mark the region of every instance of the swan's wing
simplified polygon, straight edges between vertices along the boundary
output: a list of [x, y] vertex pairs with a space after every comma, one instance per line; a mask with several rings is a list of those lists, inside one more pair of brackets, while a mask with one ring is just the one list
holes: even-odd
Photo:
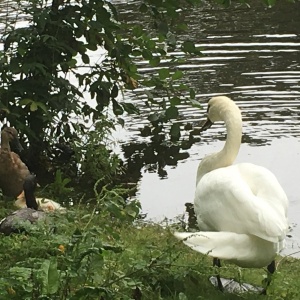
[[[203, 176], [196, 189], [195, 200], [195, 210], [199, 224], [205, 230], [234, 232], [254, 235], [271, 242], [278, 242], [284, 238], [288, 228], [287, 220], [285, 213], [284, 204], [279, 205], [281, 200], [275, 199], [273, 194], [261, 191], [270, 189], [274, 185], [278, 189], [277, 184], [280, 186], [277, 181], [273, 182], [273, 178], [267, 179], [262, 174], [253, 193], [253, 182], [249, 183], [249, 175], [242, 174], [238, 165], [215, 170]], [[247, 164], [249, 173], [249, 167], [255, 165]], [[264, 180], [270, 182], [268, 187]], [[275, 205], [271, 204], [275, 201]]]
[[263, 267], [269, 264], [273, 260], [276, 255], [276, 247], [274, 244], [256, 237], [244, 234], [239, 234], [231, 232], [196, 232], [192, 233], [182, 232], [174, 232], [175, 237], [184, 242], [188, 246], [194, 250], [213, 257], [230, 261], [242, 267]]

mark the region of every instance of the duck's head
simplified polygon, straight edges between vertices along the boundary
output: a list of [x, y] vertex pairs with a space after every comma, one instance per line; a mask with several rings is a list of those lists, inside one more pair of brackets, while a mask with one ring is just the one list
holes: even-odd
[[240, 110], [233, 100], [225, 96], [217, 96], [212, 98], [211, 98], [208, 103], [207, 114], [207, 119], [203, 126], [202, 125], [201, 131], [207, 130], [207, 129], [211, 127], [212, 124], [218, 121], [224, 121], [231, 116], [228, 115], [231, 114], [240, 118], [241, 118], [241, 115]]
[[16, 149], [20, 152], [24, 150], [22, 146], [19, 141], [18, 136], [18, 131], [13, 127], [5, 127], [1, 132], [1, 139], [6, 140], [12, 147]]
[[36, 175], [30, 174], [25, 178], [23, 186], [24, 190], [25, 198], [27, 207], [30, 208], [37, 210], [38, 209], [38, 205], [36, 201], [35, 194], [34, 195], [37, 184]]

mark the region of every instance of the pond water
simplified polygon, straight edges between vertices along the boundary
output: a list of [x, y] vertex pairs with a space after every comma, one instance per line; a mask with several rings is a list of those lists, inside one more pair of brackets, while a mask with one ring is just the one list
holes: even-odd
[[[270, 169], [277, 177], [287, 194], [290, 202], [289, 217], [292, 229], [285, 254], [290, 254], [299, 250], [300, 234], [300, 186], [300, 62], [300, 2], [293, 3], [281, 2], [272, 8], [265, 7], [261, 1], [253, 2], [250, 8], [243, 6], [228, 9], [211, 5], [206, 1], [201, 8], [190, 10], [185, 13], [190, 28], [187, 36], [181, 36], [178, 40], [192, 39], [203, 48], [203, 56], [187, 58], [184, 64], [178, 66], [185, 74], [184, 81], [197, 90], [196, 100], [205, 103], [212, 96], [225, 94], [234, 99], [242, 110], [243, 118], [243, 143], [236, 162], [252, 162]], [[223, 124], [215, 124], [213, 128], [201, 135], [201, 141], [188, 150], [189, 157], [180, 161], [174, 166], [165, 166], [166, 176], [162, 177], [145, 166], [142, 170], [142, 177], [139, 183], [138, 197], [142, 203], [143, 211], [149, 219], [160, 221], [166, 218], [171, 219], [178, 215], [185, 213], [185, 202], [193, 202], [197, 166], [205, 155], [219, 150], [223, 146], [225, 135]], [[125, 98], [132, 99], [140, 105], [141, 116], [127, 119], [126, 131], [120, 139], [124, 144], [133, 139], [137, 143], [139, 130], [145, 122], [147, 111], [143, 106], [143, 89], [139, 88], [136, 92], [126, 94]], [[123, 2], [119, 4], [124, 19], [130, 22], [143, 22], [137, 12], [138, 1]], [[203, 105], [203, 110], [183, 106], [180, 112], [184, 122], [196, 122], [204, 118], [207, 105]], [[145, 62], [139, 62], [140, 72], [151, 74], [158, 69], [149, 68]], [[175, 55], [184, 55], [178, 51]]]
[[[201, 110], [182, 105], [180, 112], [183, 124], [190, 122], [195, 123], [204, 118], [207, 100], [214, 95], [227, 95], [236, 101], [242, 111], [244, 123], [243, 128], [243, 143], [236, 162], [252, 162], [268, 168], [275, 174], [285, 190], [290, 202], [289, 217], [292, 230], [285, 253], [289, 254], [300, 250], [300, 192], [300, 81], [300, 2], [292, 3], [281, 1], [273, 8], [268, 8], [260, 1], [251, 1], [251, 8], [241, 5], [229, 9], [211, 5], [212, 1], [204, 1], [200, 8], [188, 10], [184, 13], [190, 30], [178, 40], [192, 39], [203, 49], [203, 55], [198, 57], [186, 57], [185, 62], [177, 66], [185, 73], [184, 80], [196, 90], [196, 99], [204, 104]], [[144, 161], [143, 168], [138, 169], [140, 179], [137, 197], [141, 200], [143, 211], [149, 219], [160, 221], [166, 218], [170, 219], [185, 213], [185, 203], [193, 201], [197, 166], [205, 155], [219, 150], [224, 143], [225, 131], [222, 124], [215, 124], [213, 128], [201, 135], [201, 140], [187, 150], [189, 156], [164, 167], [164, 176], [160, 176], [155, 168], [151, 168]], [[144, 88], [140, 87], [136, 90], [125, 94], [125, 100], [134, 102], [140, 107], [141, 115], [126, 119], [126, 127], [116, 134], [120, 143], [125, 147], [131, 142], [144, 143], [139, 134], [149, 112], [143, 105], [143, 101], [146, 97]], [[122, 18], [128, 22], [145, 23], [138, 11], [139, 1], [118, 1], [114, 0], [121, 12]], [[159, 70], [148, 67], [146, 62], [140, 61], [138, 64], [140, 72], [150, 76]], [[4, 18], [9, 10], [7, 2], [2, 2], [0, 16]], [[169, 54], [182, 57], [183, 53], [177, 50]], [[167, 59], [161, 67], [169, 66]]]

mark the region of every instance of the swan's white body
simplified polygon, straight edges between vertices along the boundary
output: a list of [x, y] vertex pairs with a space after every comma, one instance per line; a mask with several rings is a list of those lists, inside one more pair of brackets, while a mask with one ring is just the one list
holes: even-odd
[[[52, 200], [45, 198], [36, 198], [36, 201], [38, 205], [38, 209], [47, 212], [49, 212], [57, 210], [62, 212], [66, 211], [66, 208], [63, 207], [58, 203]], [[22, 193], [15, 202], [15, 206], [22, 209], [27, 207], [26, 204], [25, 197]]]
[[209, 102], [208, 118], [211, 122], [224, 121], [227, 129], [227, 138], [224, 148], [219, 152], [205, 157], [199, 165], [197, 173], [196, 188], [194, 206], [200, 231], [195, 233], [175, 233], [176, 237], [195, 250], [213, 257], [230, 261], [242, 267], [261, 267], [266, 266], [272, 262], [277, 254], [284, 246], [284, 241], [288, 228], [287, 213], [288, 201], [285, 193], [274, 175], [267, 169], [250, 163], [232, 164], [236, 157], [240, 148], [242, 131], [242, 123], [240, 110], [232, 100], [223, 96], [212, 98]]

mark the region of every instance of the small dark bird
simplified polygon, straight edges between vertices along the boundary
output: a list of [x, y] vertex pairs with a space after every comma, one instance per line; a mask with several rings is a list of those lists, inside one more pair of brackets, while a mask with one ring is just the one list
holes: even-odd
[[31, 174], [26, 177], [23, 185], [26, 203], [27, 207], [16, 211], [11, 214], [5, 218], [0, 222], [0, 232], [6, 234], [4, 235], [9, 235], [13, 233], [19, 233], [25, 231], [24, 224], [29, 222], [31, 224], [36, 222], [45, 218], [46, 214], [45, 212], [37, 210], [38, 206], [34, 193], [37, 185], [36, 176]]

